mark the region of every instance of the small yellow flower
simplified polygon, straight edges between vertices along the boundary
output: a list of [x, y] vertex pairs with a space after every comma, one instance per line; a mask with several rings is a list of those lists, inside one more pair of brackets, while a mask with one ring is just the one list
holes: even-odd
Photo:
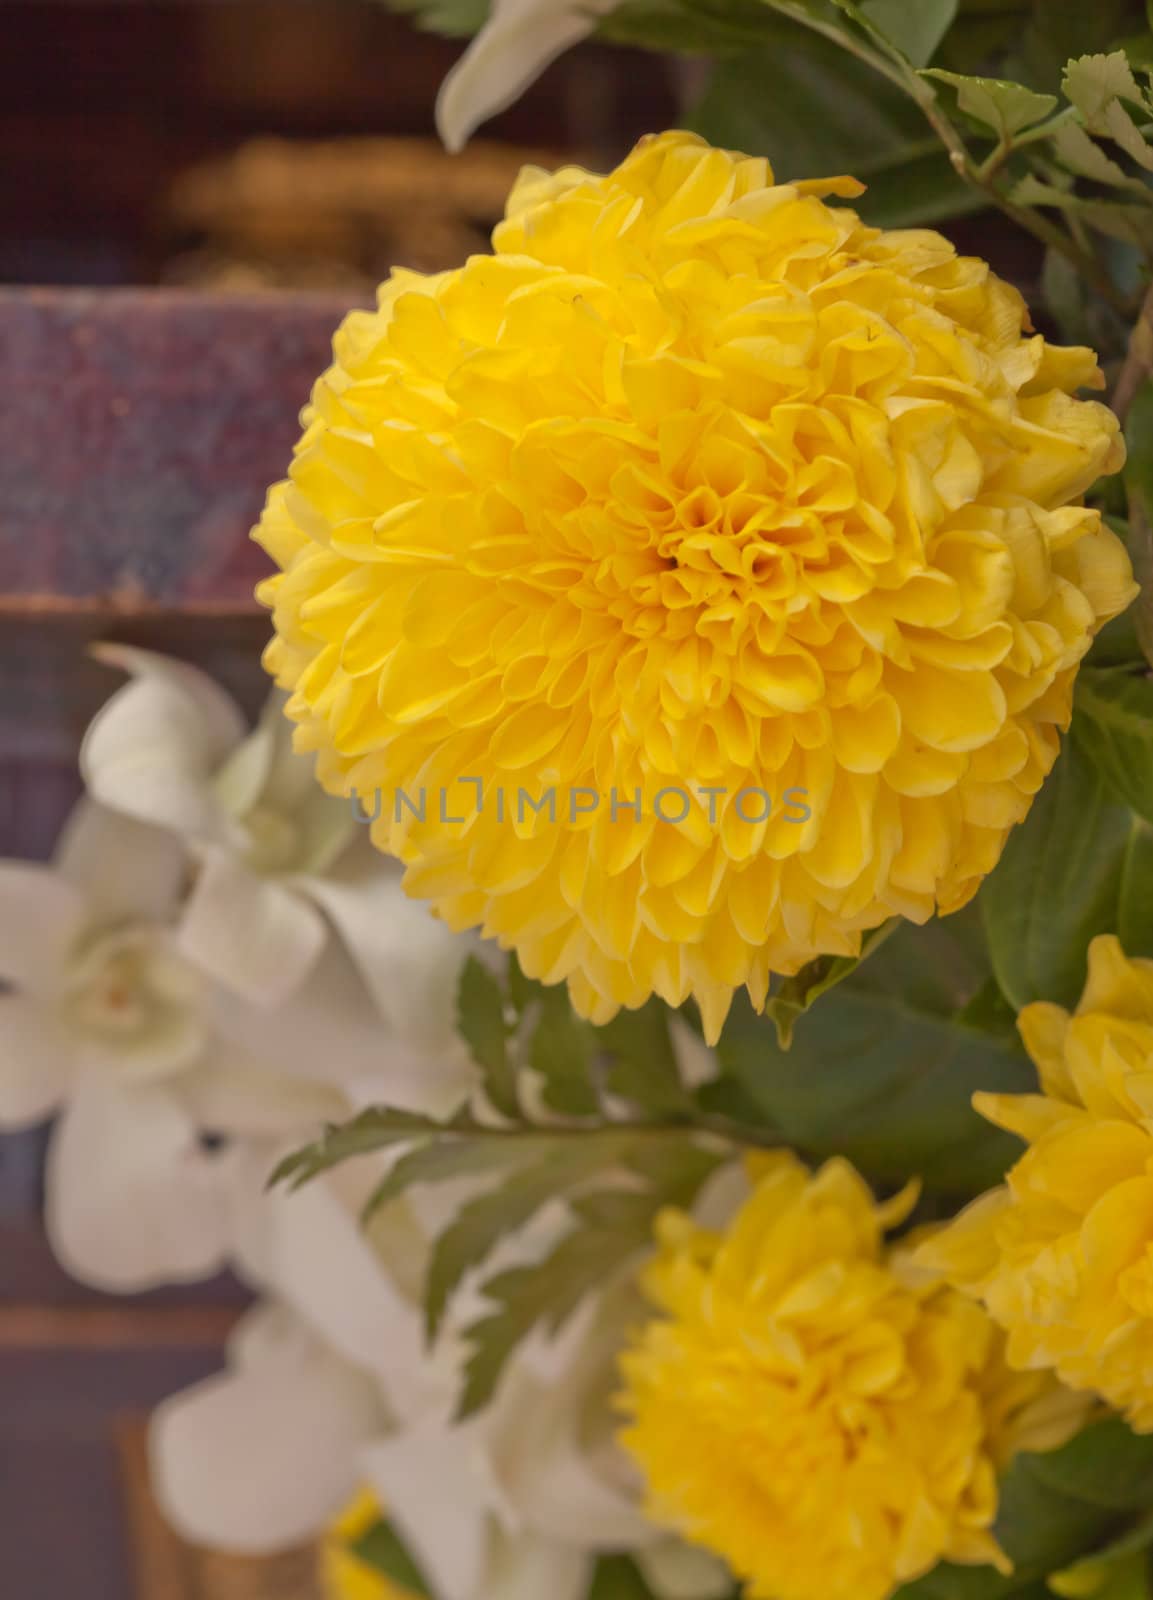
[[642, 1331], [622, 1361], [630, 1424], [622, 1438], [646, 1475], [651, 1515], [727, 1560], [753, 1600], [879, 1600], [944, 1560], [1009, 1567], [991, 1532], [998, 1502], [996, 1470], [1017, 1447], [1047, 1448], [1066, 1439], [1080, 1420], [1047, 1374], [1012, 1374], [1002, 1360], [1000, 1333], [978, 1305], [915, 1270], [904, 1252], [886, 1253], [882, 1234], [908, 1211], [909, 1194], [878, 1206], [861, 1179], [844, 1160], [831, 1160], [814, 1175], [790, 1154], [764, 1161], [760, 1182], [724, 1236], [706, 1232], [680, 1213], [667, 1214], [660, 1225], [660, 1253], [647, 1274], [646, 1289], [663, 1314]]
[[1074, 1014], [1049, 1003], [1030, 1004], [1019, 1015], [1019, 1029], [1040, 1076], [1040, 1095], [978, 1094], [973, 1103], [987, 1119], [1021, 1136], [1029, 1147], [1000, 1187], [981, 1197], [921, 1251], [923, 1262], [978, 1297], [1008, 1334], [1007, 1357], [1016, 1369], [1052, 1368], [1071, 1388], [1094, 1391], [1118, 1409], [1138, 1432], [1153, 1432], [1153, 962], [1126, 958], [1116, 937], [1100, 936], [1090, 946], [1087, 984]]
[[354, 1500], [328, 1530], [321, 1547], [321, 1587], [324, 1600], [413, 1600], [408, 1591], [399, 1588], [354, 1554], [351, 1546], [368, 1532], [380, 1518], [380, 1507], [375, 1497], [366, 1490]]
[[1124, 458], [1115, 417], [1073, 391], [1102, 383], [1091, 351], [1054, 348], [1032, 335], [1020, 295], [932, 231], [881, 232], [824, 199], [860, 193], [849, 177], [776, 185], [769, 165], [673, 132], [645, 140], [605, 178], [574, 168], [522, 173], [488, 255], [433, 278], [395, 271], [373, 311], [350, 314], [335, 339], [335, 363], [317, 384], [288, 482], [273, 487], [257, 536], [282, 571], [262, 588], [279, 635], [266, 655], [326, 787], [363, 797], [377, 845], [407, 863], [406, 887], [457, 929], [479, 926], [545, 982], [568, 982], [577, 1009], [599, 1021], [656, 993], [675, 1006], [694, 995], [713, 1039], [739, 985], [761, 1006], [772, 972], [792, 973], [817, 953], [856, 954], [862, 933], [897, 913], [917, 921], [962, 907], [991, 868], [1055, 760], [1077, 666], [1097, 629], [1136, 593], [1124, 548], [1080, 497]]

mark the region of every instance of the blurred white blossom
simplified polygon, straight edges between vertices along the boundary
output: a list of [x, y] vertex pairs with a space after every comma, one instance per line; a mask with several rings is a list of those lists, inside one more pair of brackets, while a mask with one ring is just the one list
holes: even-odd
[[488, 20], [444, 81], [437, 100], [436, 115], [440, 136], [449, 151], [460, 151], [478, 125], [512, 105], [552, 61], [595, 29], [600, 18], [614, 9], [621, 0], [493, 0]]
[[559, 1340], [531, 1339], [487, 1410], [462, 1424], [452, 1421], [462, 1361], [461, 1315], [430, 1351], [424, 1345], [419, 1286], [432, 1234], [443, 1224], [445, 1200], [437, 1191], [394, 1203], [365, 1233], [356, 1225], [359, 1206], [382, 1171], [377, 1161], [354, 1162], [292, 1194], [266, 1196], [257, 1253], [270, 1304], [253, 1315], [230, 1353], [228, 1371], [166, 1401], [155, 1415], [152, 1434], [153, 1478], [166, 1515], [186, 1537], [222, 1549], [264, 1554], [319, 1534], [358, 1486], [370, 1486], [441, 1600], [583, 1600], [598, 1552], [631, 1549], [663, 1600], [712, 1600], [730, 1587], [718, 1565], [662, 1535], [640, 1515], [637, 1481], [614, 1441], [610, 1399], [625, 1318], [636, 1310], [626, 1287], [598, 1298]]

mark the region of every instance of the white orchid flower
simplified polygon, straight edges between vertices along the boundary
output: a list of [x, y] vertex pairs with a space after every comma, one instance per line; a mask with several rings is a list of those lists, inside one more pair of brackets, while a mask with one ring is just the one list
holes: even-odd
[[492, 0], [489, 18], [445, 80], [439, 93], [436, 109], [437, 128], [448, 151], [459, 152], [478, 125], [512, 105], [551, 62], [595, 29], [600, 18], [615, 9], [621, 0]]
[[[717, 1565], [665, 1538], [640, 1515], [636, 1483], [611, 1437], [608, 1402], [627, 1295], [598, 1300], [560, 1342], [529, 1341], [490, 1408], [465, 1424], [452, 1421], [462, 1350], [459, 1317], [430, 1353], [424, 1346], [418, 1295], [430, 1241], [425, 1221], [444, 1222], [442, 1198], [398, 1201], [367, 1234], [357, 1226], [358, 1206], [380, 1175], [382, 1164], [365, 1158], [288, 1195], [269, 1195], [254, 1233], [259, 1276], [297, 1330], [279, 1351], [265, 1343], [262, 1374], [233, 1357], [230, 1373], [168, 1400], [153, 1420], [154, 1481], [167, 1516], [184, 1535], [215, 1547], [264, 1553], [319, 1534], [356, 1483], [369, 1484], [441, 1600], [584, 1600], [599, 1551], [632, 1548], [662, 1600], [713, 1600], [730, 1587]], [[374, 1399], [356, 1412], [333, 1408], [349, 1454], [343, 1471], [328, 1447], [312, 1452], [308, 1419], [325, 1405], [339, 1373], [370, 1386]], [[228, 1395], [245, 1418], [243, 1432], [261, 1434], [260, 1407], [267, 1404], [276, 1449], [238, 1443]], [[236, 1476], [244, 1475], [243, 1506], [236, 1508]]]
[[470, 946], [403, 893], [400, 866], [378, 855], [357, 823], [353, 804], [326, 795], [314, 777], [311, 758], [295, 754], [281, 695], [273, 694], [254, 732], [247, 734], [241, 710], [219, 686], [193, 666], [123, 645], [103, 645], [96, 654], [131, 677], [94, 718], [81, 749], [81, 768], [90, 793], [108, 807], [168, 831], [191, 853], [197, 870], [179, 929], [180, 948], [202, 969], [249, 1001], [273, 1009], [299, 988], [320, 958], [334, 925], [395, 1036], [425, 1055], [438, 1052], [455, 1061], [458, 1078], [467, 1061], [453, 1027], [453, 1000], [458, 970]]
[[241, 1103], [266, 1134], [282, 1139], [290, 1128], [306, 1128], [344, 1102], [332, 1092], [300, 1083], [273, 1091], [249, 1053], [215, 1033], [206, 979], [176, 949], [169, 924], [177, 904], [184, 868], [176, 842], [158, 831], [84, 801], [69, 820], [53, 865], [0, 862], [0, 977], [10, 988], [0, 996], [0, 1127], [23, 1127], [60, 1111], [48, 1159], [47, 1222], [55, 1250], [68, 1270], [103, 1287], [129, 1290], [212, 1273], [224, 1262], [229, 1231], [228, 1154], [214, 1150], [202, 1136], [205, 1126], [228, 1133]]

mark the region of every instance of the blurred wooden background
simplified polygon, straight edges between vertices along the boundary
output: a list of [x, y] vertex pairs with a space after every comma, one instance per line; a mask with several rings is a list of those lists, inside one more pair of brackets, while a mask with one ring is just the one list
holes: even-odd
[[[126, 638], [202, 661], [254, 707], [264, 689], [255, 659], [267, 628], [249, 598], [260, 557], [246, 539], [267, 482], [282, 473], [312, 377], [324, 366], [334, 323], [394, 261], [431, 270], [481, 246], [509, 174], [527, 151], [610, 163], [639, 132], [674, 121], [673, 76], [655, 59], [588, 46], [559, 62], [462, 163], [448, 164], [432, 136], [432, 99], [460, 46], [419, 33], [374, 0], [0, 0], [0, 379], [7, 399], [0, 467], [0, 855], [45, 858], [76, 792], [75, 754], [82, 727], [117, 681], [84, 654], [95, 637]], [[68, 1280], [50, 1259], [39, 1222], [46, 1129], [0, 1139], [0, 1595], [11, 1600], [305, 1600], [310, 1579], [300, 1554], [263, 1569], [206, 1558], [174, 1543], [157, 1521], [143, 1479], [141, 1419], [162, 1395], [215, 1369], [242, 1296], [230, 1282], [110, 1301]]]

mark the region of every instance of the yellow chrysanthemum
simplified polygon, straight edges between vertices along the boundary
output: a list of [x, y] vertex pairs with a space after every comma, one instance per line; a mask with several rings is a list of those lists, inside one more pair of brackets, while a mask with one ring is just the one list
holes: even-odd
[[1012, 1374], [1003, 1362], [1002, 1336], [978, 1305], [913, 1269], [906, 1254], [886, 1254], [882, 1233], [908, 1210], [908, 1195], [880, 1207], [848, 1163], [833, 1159], [814, 1176], [791, 1155], [764, 1162], [760, 1182], [724, 1237], [704, 1231], [678, 1212], [662, 1219], [659, 1255], [647, 1272], [646, 1289], [663, 1314], [646, 1327], [622, 1362], [630, 1424], [622, 1438], [645, 1474], [652, 1516], [725, 1558], [755, 1600], [878, 1600], [943, 1560], [1008, 1566], [991, 1532], [998, 1502], [996, 1469], [1016, 1447], [1050, 1448], [1074, 1431], [1085, 1408], [1042, 1374]]
[[400, 1589], [354, 1553], [352, 1546], [380, 1520], [380, 1507], [374, 1495], [366, 1490], [355, 1499], [329, 1529], [321, 1546], [320, 1559], [320, 1579], [324, 1600], [413, 1600], [408, 1591]]
[[657, 992], [674, 1006], [694, 994], [715, 1037], [737, 985], [762, 1004], [771, 972], [792, 972], [817, 952], [856, 953], [861, 933], [896, 912], [919, 921], [965, 904], [1054, 762], [1076, 667], [1097, 628], [1135, 593], [1123, 547], [1078, 497], [1124, 454], [1112, 413], [1071, 393], [1101, 380], [1092, 353], [1021, 336], [1028, 317], [1018, 293], [932, 231], [881, 232], [821, 198], [861, 192], [851, 178], [775, 186], [769, 166], [674, 132], [645, 140], [606, 178], [575, 168], [522, 174], [488, 255], [436, 277], [394, 272], [373, 313], [353, 312], [336, 336], [336, 362], [317, 385], [288, 483], [274, 487], [257, 536], [283, 571], [263, 587], [279, 634], [267, 657], [327, 787], [363, 798], [378, 846], [407, 862], [406, 886], [458, 929], [479, 925], [546, 982], [568, 980], [576, 1008], [598, 1021]]
[[1127, 960], [1116, 938], [1102, 935], [1090, 945], [1087, 987], [1074, 1014], [1049, 1003], [1030, 1004], [1019, 1015], [1020, 1032], [1040, 1074], [1041, 1095], [978, 1094], [973, 1103], [987, 1119], [1023, 1137], [1030, 1147], [1008, 1174], [1006, 1184], [979, 1199], [921, 1252], [925, 1263], [976, 1295], [1008, 1333], [1007, 1358], [1018, 1369], [1052, 1368], [1072, 1388], [1095, 1391], [1124, 1413], [1136, 1431], [1153, 1432], [1153, 961]]

